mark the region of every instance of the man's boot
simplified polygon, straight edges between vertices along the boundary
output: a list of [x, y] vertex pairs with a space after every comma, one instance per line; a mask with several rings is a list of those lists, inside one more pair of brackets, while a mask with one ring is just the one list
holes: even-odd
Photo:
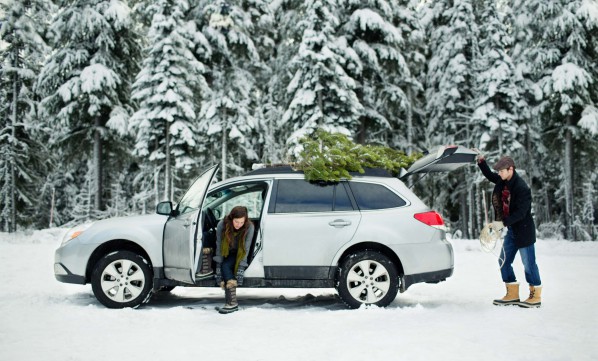
[[535, 286], [529, 285], [530, 293], [529, 298], [524, 301], [519, 303], [519, 306], [526, 308], [537, 308], [541, 306], [541, 298], [542, 286]]
[[238, 310], [238, 305], [236, 293], [237, 281], [235, 280], [230, 280], [226, 282], [225, 295], [225, 305], [219, 309], [219, 313], [226, 314], [234, 312]]
[[505, 296], [501, 299], [495, 299], [493, 302], [494, 305], [515, 305], [519, 304], [520, 300], [519, 295], [519, 284], [515, 282], [511, 283], [505, 283], [507, 292]]
[[204, 248], [202, 252], [201, 268], [200, 272], [196, 273], [196, 281], [213, 278], [214, 272], [212, 268], [212, 248]]

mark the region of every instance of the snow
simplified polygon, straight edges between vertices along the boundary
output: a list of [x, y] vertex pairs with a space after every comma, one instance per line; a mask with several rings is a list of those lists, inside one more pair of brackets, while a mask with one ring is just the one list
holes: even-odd
[[[96, 301], [89, 286], [63, 284], [55, 280], [53, 274], [53, 254], [66, 230], [56, 229], [14, 234], [0, 233], [0, 278], [3, 288], [0, 298], [0, 360], [100, 360], [115, 359], [166, 360], [234, 359], [251, 360], [476, 360], [570, 360], [581, 361], [598, 359], [598, 346], [595, 342], [598, 316], [594, 301], [598, 296], [598, 289], [592, 284], [597, 274], [598, 242], [571, 242], [541, 239], [537, 244], [537, 257], [545, 288], [542, 309], [492, 306], [491, 300], [504, 294], [495, 257], [482, 251], [477, 241], [456, 239], [451, 241], [455, 250], [455, 274], [445, 282], [438, 284], [415, 284], [385, 309], [374, 307], [346, 310], [331, 289], [238, 289], [241, 311], [228, 315], [220, 315], [213, 308], [222, 304], [223, 294], [218, 288], [205, 289], [177, 287], [172, 293], [156, 295], [150, 303], [138, 309], [109, 310]], [[518, 258], [515, 263], [516, 274], [523, 280], [521, 263]]]

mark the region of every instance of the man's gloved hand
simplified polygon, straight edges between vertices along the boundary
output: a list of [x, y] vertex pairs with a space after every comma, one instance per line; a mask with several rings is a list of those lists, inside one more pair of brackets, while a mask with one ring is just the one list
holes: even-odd
[[473, 148], [471, 149], [477, 153], [476, 160], [477, 163], [480, 163], [485, 160], [485, 156], [484, 155], [480, 150], [476, 148]]
[[223, 280], [222, 279], [221, 263], [216, 263], [215, 276], [216, 285], [219, 286], [220, 286]]
[[238, 286], [242, 286], [244, 278], [245, 267], [239, 266], [237, 272], [236, 277]]

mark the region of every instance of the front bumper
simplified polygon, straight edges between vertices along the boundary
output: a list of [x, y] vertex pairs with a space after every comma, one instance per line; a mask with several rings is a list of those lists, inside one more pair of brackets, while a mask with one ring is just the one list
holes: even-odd
[[72, 273], [68, 268], [61, 263], [54, 263], [54, 272], [55, 278], [59, 281], [64, 283], [81, 284], [87, 284], [84, 276], [77, 275]]

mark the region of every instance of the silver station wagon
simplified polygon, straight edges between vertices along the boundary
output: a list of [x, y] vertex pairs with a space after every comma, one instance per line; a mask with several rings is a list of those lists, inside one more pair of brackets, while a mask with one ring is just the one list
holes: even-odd
[[[110, 308], [136, 307], [149, 301], [154, 292], [179, 286], [216, 287], [214, 279], [196, 280], [196, 273], [201, 267], [202, 249], [208, 238], [213, 238], [217, 223], [236, 205], [246, 206], [256, 230], [249, 255], [243, 288], [335, 288], [343, 302], [350, 308], [357, 308], [364, 304], [386, 306], [413, 284], [423, 282], [436, 283], [452, 276], [454, 264], [452, 245], [446, 240], [444, 221], [440, 215], [425, 205], [400, 179], [378, 170], [369, 170], [364, 174], [357, 174], [351, 180], [321, 184], [305, 181], [303, 173], [294, 171], [289, 166], [257, 169], [242, 176], [211, 184], [218, 167], [213, 166], [200, 175], [176, 205], [166, 201], [158, 204], [156, 214], [107, 219], [76, 227], [69, 231], [55, 254], [54, 272], [57, 281], [79, 284], [91, 283], [93, 292], [99, 302]], [[440, 148], [417, 161], [401, 175], [401, 179], [411, 174], [453, 170], [474, 160], [476, 153], [463, 147], [451, 146]]]

